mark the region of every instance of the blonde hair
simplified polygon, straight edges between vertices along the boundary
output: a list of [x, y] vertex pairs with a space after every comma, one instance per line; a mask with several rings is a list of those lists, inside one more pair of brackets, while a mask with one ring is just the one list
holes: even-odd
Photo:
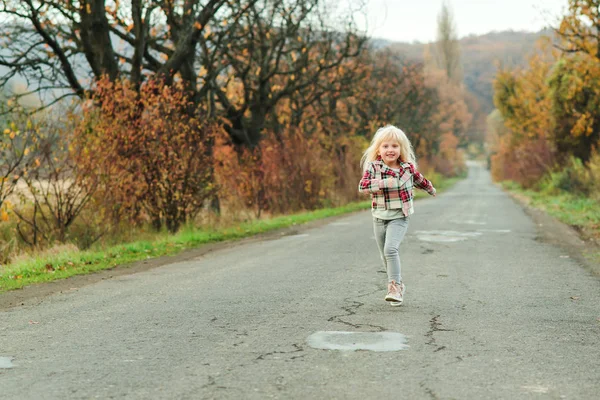
[[392, 125], [387, 125], [377, 130], [369, 146], [364, 153], [361, 159], [361, 165], [364, 171], [367, 169], [368, 163], [376, 160], [378, 156], [377, 152], [382, 142], [389, 140], [393, 140], [398, 142], [400, 147], [400, 161], [412, 163], [415, 167], [417, 167], [415, 154], [412, 145], [404, 132], [400, 129]]

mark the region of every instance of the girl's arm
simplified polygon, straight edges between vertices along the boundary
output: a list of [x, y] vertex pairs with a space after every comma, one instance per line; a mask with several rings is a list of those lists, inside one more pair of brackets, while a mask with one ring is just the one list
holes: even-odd
[[415, 165], [410, 164], [410, 169], [413, 176], [413, 181], [415, 186], [425, 191], [431, 195], [436, 196], [436, 190], [431, 182], [422, 175], [414, 166]]
[[362, 178], [359, 183], [358, 191], [361, 193], [375, 193], [380, 191], [380, 180], [375, 179], [375, 169], [372, 163], [370, 163], [364, 173]]

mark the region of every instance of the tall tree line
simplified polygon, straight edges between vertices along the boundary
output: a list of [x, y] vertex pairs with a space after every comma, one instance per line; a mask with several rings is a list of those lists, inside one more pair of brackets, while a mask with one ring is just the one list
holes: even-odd
[[[91, 80], [106, 76], [111, 80], [128, 79], [137, 87], [150, 76], [160, 76], [167, 82], [181, 79], [197, 104], [206, 103], [213, 113], [225, 118], [225, 127], [232, 141], [238, 145], [254, 147], [260, 142], [262, 128], [272, 123], [272, 112], [280, 100], [293, 97], [304, 106], [318, 100], [325, 92], [339, 90], [339, 80], [348, 76], [327, 74], [361, 53], [367, 39], [358, 33], [351, 13], [341, 21], [332, 19], [328, 13], [329, 1], [320, 0], [134, 0], [127, 2], [104, 0], [59, 1], [51, 0], [1, 0], [0, 13], [8, 21], [0, 42], [7, 50], [0, 55], [0, 64], [8, 69], [0, 78], [0, 86], [17, 76], [25, 79], [32, 90], [21, 95], [51, 90], [60, 94], [55, 101], [74, 95], [84, 99], [90, 89]], [[241, 95], [234, 101], [225, 94], [231, 82], [241, 85]]]

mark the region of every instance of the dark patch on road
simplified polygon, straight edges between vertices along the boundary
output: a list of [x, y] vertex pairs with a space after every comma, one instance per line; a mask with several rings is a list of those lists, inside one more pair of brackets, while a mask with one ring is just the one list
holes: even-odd
[[[354, 324], [350, 322], [343, 320], [342, 317], [346, 317], [356, 315], [356, 310], [365, 304], [357, 301], [352, 301], [350, 305], [344, 306], [340, 308], [346, 313], [344, 314], [336, 315], [329, 318], [328, 321], [331, 322], [337, 322], [357, 329], [361, 327], [361, 324]], [[378, 327], [382, 330], [384, 328]]]
[[[296, 349], [289, 351], [275, 351], [266, 353], [259, 355], [256, 359], [256, 361], [261, 361], [266, 359], [264, 358], [271, 356], [279, 354], [285, 355], [292, 354], [300, 352], [303, 352], [304, 350], [300, 345], [296, 344], [292, 344], [292, 346]], [[293, 360], [304, 356], [295, 356], [290, 358], [290, 360]]]
[[429, 339], [425, 344], [430, 345], [436, 347], [435, 352], [442, 351], [440, 350], [446, 349], [446, 346], [438, 346], [438, 345], [434, 336], [434, 332], [450, 332], [454, 330], [440, 328], [442, 324], [438, 320], [440, 317], [440, 315], [435, 315], [430, 321], [430, 330], [424, 335]]
[[208, 383], [207, 383], [200, 388], [205, 389], [214, 388], [219, 389], [228, 389], [227, 387], [223, 386], [218, 386], [214, 377], [210, 375], [206, 378], [208, 379]]
[[435, 400], [439, 399], [439, 398], [435, 392], [430, 388], [427, 385], [423, 380], [419, 385], [430, 397], [430, 398]]
[[[329, 322], [336, 322], [358, 329], [365, 327], [375, 329], [376, 332], [381, 332], [386, 331], [386, 328], [377, 325], [365, 324], [355, 324], [347, 321], [341, 318], [352, 316], [357, 314], [357, 310], [365, 304], [365, 303], [348, 298], [343, 300], [351, 304], [341, 307], [341, 308], [346, 313], [342, 314], [333, 316], [328, 319]], [[369, 296], [380, 291], [379, 288], [374, 291], [369, 293], [357, 297]]]

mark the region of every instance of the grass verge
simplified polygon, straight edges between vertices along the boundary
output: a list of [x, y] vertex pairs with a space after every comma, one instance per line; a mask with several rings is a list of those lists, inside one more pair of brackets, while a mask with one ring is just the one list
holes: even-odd
[[370, 201], [362, 201], [335, 208], [330, 208], [245, 223], [230, 228], [209, 231], [190, 228], [185, 228], [175, 235], [164, 234], [152, 241], [140, 241], [118, 245], [95, 251], [84, 251], [72, 250], [49, 256], [32, 258], [11, 264], [0, 269], [0, 292], [21, 288], [27, 285], [61, 279], [75, 275], [84, 274], [106, 269], [140, 260], [166, 255], [175, 254], [185, 249], [193, 248], [208, 243], [239, 239], [270, 231], [316, 220], [366, 209], [370, 206]]
[[[183, 250], [197, 247], [204, 244], [238, 239], [312, 221], [370, 208], [370, 200], [352, 203], [341, 207], [324, 209], [268, 219], [258, 220], [219, 230], [201, 230], [187, 226], [175, 235], [165, 233], [152, 240], [144, 240], [112, 246], [97, 250], [81, 251], [68, 249], [57, 254], [29, 258], [0, 268], [0, 293], [21, 288], [28, 285], [52, 281], [120, 266], [124, 266], [132, 262], [167, 255], [173, 255]], [[437, 188], [440, 192], [450, 187], [462, 178], [438, 179]], [[417, 198], [428, 195], [423, 192], [417, 191]]]
[[596, 240], [600, 240], [600, 203], [596, 200], [562, 191], [555, 191], [551, 193], [544, 191], [527, 190], [520, 187], [517, 183], [510, 181], [506, 181], [501, 183], [505, 189], [526, 198], [531, 206], [535, 207], [544, 211], [558, 220], [571, 226], [577, 230], [586, 238], [592, 238]]
[[589, 262], [600, 264], [600, 251], [597, 251], [600, 244], [600, 202], [593, 199], [561, 190], [556, 189], [536, 191], [524, 189], [517, 183], [510, 181], [505, 181], [501, 183], [503, 188], [522, 198], [531, 206], [545, 212], [560, 221], [573, 227], [579, 234], [582, 239], [591, 245], [588, 250], [583, 255]]

